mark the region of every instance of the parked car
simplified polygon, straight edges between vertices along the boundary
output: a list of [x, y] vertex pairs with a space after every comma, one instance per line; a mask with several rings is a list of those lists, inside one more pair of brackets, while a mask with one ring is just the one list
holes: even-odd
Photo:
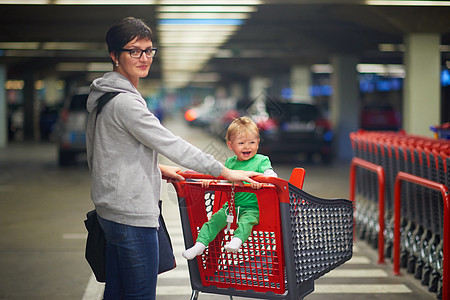
[[300, 155], [304, 155], [310, 160], [315, 153], [320, 155], [322, 162], [329, 163], [332, 161], [332, 145], [333, 133], [329, 122], [318, 106], [310, 103], [300, 103], [275, 100], [267, 100], [262, 103], [256, 104], [257, 109], [253, 109], [249, 108], [248, 111], [253, 113], [252, 117], [259, 127], [261, 137], [260, 152], [271, 157], [272, 160], [286, 159], [290, 161], [298, 160]]
[[19, 140], [23, 138], [24, 122], [24, 113], [23, 106], [21, 105], [9, 105], [8, 108], [8, 138], [11, 142], [12, 141], [16, 139], [20, 139]]
[[401, 120], [399, 114], [394, 109], [391, 105], [385, 104], [378, 104], [377, 103], [373, 104], [365, 105], [362, 110], [360, 118], [360, 123], [361, 129], [368, 130], [379, 130], [398, 131], [401, 127]]
[[39, 123], [40, 136], [41, 140], [55, 141], [54, 137], [61, 110], [61, 103], [56, 104], [43, 106], [40, 112]]
[[86, 109], [86, 104], [88, 96], [89, 90], [88, 88], [81, 88], [74, 94], [68, 98], [65, 102], [59, 118], [57, 129], [58, 161], [60, 166], [64, 166], [72, 164], [77, 160], [80, 155], [84, 155], [86, 152], [86, 125], [88, 117], [88, 113]]

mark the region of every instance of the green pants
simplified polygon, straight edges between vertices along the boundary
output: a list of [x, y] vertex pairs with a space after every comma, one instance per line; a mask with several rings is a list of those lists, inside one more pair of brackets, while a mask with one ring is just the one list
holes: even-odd
[[[226, 221], [227, 217], [228, 206], [226, 203], [221, 209], [212, 215], [210, 220], [204, 223], [198, 235], [197, 241], [207, 246], [210, 242], [214, 240], [217, 235], [222, 229], [226, 227], [227, 223]], [[259, 223], [259, 212], [258, 208], [246, 208], [240, 207], [237, 225], [237, 228], [234, 232], [234, 237], [240, 238], [244, 243], [248, 238], [252, 231], [253, 227]]]

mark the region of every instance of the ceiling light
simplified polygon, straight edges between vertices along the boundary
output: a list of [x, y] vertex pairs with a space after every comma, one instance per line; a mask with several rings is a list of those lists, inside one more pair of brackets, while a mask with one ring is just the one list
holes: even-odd
[[155, 4], [155, 1], [149, 0], [58, 0], [54, 1], [47, 1], [50, 2], [46, 4], [74, 5], [151, 5]]
[[433, 1], [405, 0], [366, 0], [364, 4], [371, 5], [393, 6], [450, 6], [450, 1]]
[[169, 12], [167, 13], [160, 13], [158, 17], [161, 19], [217, 19], [248, 19], [250, 14], [244, 13], [233, 13], [211, 12]]
[[199, 47], [188, 46], [190, 47], [179, 46], [169, 47], [171, 46], [166, 46], [163, 51], [161, 55], [172, 55], [176, 54], [177, 56], [181, 53], [185, 56], [189, 56], [189, 60], [190, 59], [199, 55], [206, 54], [212, 55], [212, 54], [216, 53], [217, 49], [216, 47], [209, 47], [205, 46]]
[[220, 45], [224, 43], [228, 38], [228, 36], [216, 36], [210, 35], [190, 37], [190, 36], [180, 35], [181, 36], [167, 37], [164, 36], [160, 37], [159, 42], [162, 45], [187, 45], [185, 44], [192, 45], [200, 44], [203, 45]]
[[[187, 24], [159, 24], [158, 28], [158, 32], [174, 31], [177, 32], [185, 32], [194, 33], [198, 31], [205, 31], [205, 25]], [[231, 31], [235, 31], [240, 27], [237, 25], [225, 25], [221, 24], [223, 25], [211, 25], [207, 26], [207, 30], [212, 32], [216, 32], [225, 31], [223, 32]]]
[[0, 49], [15, 49], [20, 50], [18, 49], [30, 50], [34, 50], [39, 48], [39, 42], [0, 42]]
[[161, 5], [225, 5], [223, 6], [230, 5], [258, 5], [262, 4], [263, 1], [259, 0], [160, 0], [159, 3]]
[[243, 21], [240, 19], [163, 19], [159, 21], [159, 25], [203, 25], [207, 26], [216, 25], [242, 25]]
[[0, 0], [0, 4], [4, 4], [21, 5], [27, 5], [31, 4], [36, 5], [44, 5], [49, 4], [49, 1], [47, 0], [20, 0], [22, 1], [16, 0]]
[[405, 69], [403, 65], [385, 64], [358, 64], [357, 67], [357, 71], [360, 73], [372, 73], [384, 76], [388, 76], [405, 77]]
[[212, 72], [210, 73], [198, 73], [193, 77], [192, 82], [217, 82], [220, 80], [220, 76], [218, 73]]
[[[406, 50], [404, 45], [402, 44], [379, 44], [378, 47], [379, 50], [385, 52], [403, 52]], [[450, 46], [448, 45], [440, 45], [439, 48], [440, 52], [450, 52]]]
[[0, 0], [0, 4], [25, 5], [151, 5], [155, 4], [155, 0]]
[[331, 74], [333, 71], [333, 66], [329, 64], [315, 64], [311, 66], [311, 69], [313, 73], [322, 74]]
[[[194, 73], [201, 71], [206, 63], [218, 52], [220, 47], [233, 35], [256, 8], [247, 5], [258, 5], [261, 1], [231, 0], [221, 1], [209, 0], [205, 1], [201, 0], [195, 1], [185, 0], [181, 1], [169, 0], [160, 0], [157, 10], [157, 28], [159, 35], [158, 45], [161, 50], [161, 68], [163, 72], [163, 81], [165, 86], [180, 87], [187, 85], [194, 77]], [[207, 82], [213, 82], [209, 78]]]
[[239, 12], [248, 13], [256, 11], [256, 7], [250, 6], [215, 6], [211, 5], [205, 6], [200, 6], [158, 6], [156, 9], [157, 12], [214, 12]]
[[112, 71], [112, 64], [110, 63], [85, 63], [72, 62], [68, 63], [58, 63], [56, 66], [56, 70], [62, 72], [105, 72]]
[[402, 52], [405, 50], [404, 45], [400, 44], [379, 44], [378, 47], [380, 51], [385, 52]]
[[78, 42], [46, 42], [42, 43], [42, 49], [47, 50], [85, 50], [100, 49], [104, 50], [106, 49], [104, 44], [102, 43], [98, 43]]

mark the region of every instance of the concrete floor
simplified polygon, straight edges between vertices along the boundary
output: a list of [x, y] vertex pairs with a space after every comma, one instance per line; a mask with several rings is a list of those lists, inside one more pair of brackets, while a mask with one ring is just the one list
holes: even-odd
[[[58, 168], [56, 144], [48, 143], [13, 143], [0, 151], [0, 299], [16, 300], [33, 299], [41, 300], [66, 299], [82, 300], [100, 299], [103, 286], [96, 283], [84, 258], [86, 232], [84, 225], [85, 213], [93, 208], [89, 195], [90, 174], [83, 159], [76, 165], [65, 168]], [[305, 298], [313, 300], [337, 299], [436, 299], [435, 294], [430, 293], [408, 274], [393, 276], [390, 261], [383, 265], [376, 264], [378, 254], [364, 242], [356, 241], [353, 259], [342, 266], [316, 281], [316, 290]], [[158, 283], [158, 299], [188, 299], [191, 293], [186, 261], [180, 256], [184, 247], [175, 191], [171, 185], [163, 185], [163, 213], [171, 234], [178, 264], [176, 269], [160, 276]], [[312, 163], [303, 165], [273, 165], [280, 178], [288, 179], [292, 168], [302, 166], [307, 170], [304, 191], [322, 198], [348, 198], [348, 164], [335, 164], [328, 167]], [[220, 141], [213, 139], [198, 129], [188, 127], [181, 121], [168, 120], [166, 126], [201, 149], [214, 149], [222, 158], [231, 155]], [[227, 299], [227, 296], [200, 294], [199, 299]], [[162, 157], [161, 163], [171, 163]]]

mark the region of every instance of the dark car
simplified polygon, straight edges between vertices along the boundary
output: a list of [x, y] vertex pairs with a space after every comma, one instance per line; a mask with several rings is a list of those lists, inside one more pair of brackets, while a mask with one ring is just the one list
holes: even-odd
[[394, 109], [391, 105], [385, 104], [370, 104], [364, 106], [361, 113], [360, 120], [361, 129], [368, 130], [377, 130], [398, 131], [401, 127], [401, 120], [399, 115]]
[[260, 152], [270, 156], [272, 160], [283, 160], [294, 161], [299, 159], [302, 155], [311, 160], [315, 154], [319, 154], [323, 163], [330, 163], [332, 160], [332, 151], [331, 146], [333, 135], [331, 127], [329, 122], [317, 105], [306, 103], [300, 103], [277, 101], [266, 101], [263, 106], [259, 105], [258, 113], [254, 114], [252, 117], [259, 127], [261, 136]]
[[80, 155], [85, 155], [86, 151], [86, 126], [88, 115], [86, 108], [86, 104], [88, 95], [88, 89], [80, 89], [79, 91], [67, 99], [61, 112], [58, 124], [57, 131], [58, 157], [58, 161], [61, 166], [69, 165], [75, 162]]
[[45, 140], [54, 141], [54, 136], [56, 131], [57, 123], [59, 119], [61, 109], [61, 105], [59, 104], [47, 105], [43, 106], [40, 112], [39, 123], [40, 136], [41, 140]]

